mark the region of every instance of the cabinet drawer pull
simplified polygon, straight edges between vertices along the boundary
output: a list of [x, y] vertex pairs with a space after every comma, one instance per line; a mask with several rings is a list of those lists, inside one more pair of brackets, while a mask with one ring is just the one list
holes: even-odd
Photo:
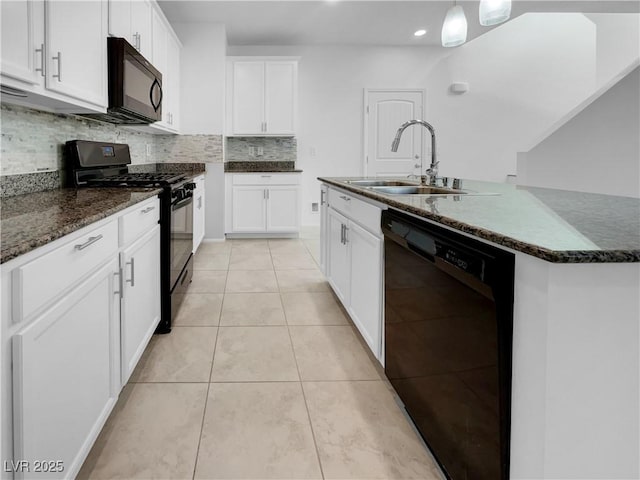
[[97, 242], [98, 241], [103, 238], [103, 234], [100, 234], [94, 237], [89, 237], [87, 241], [85, 243], [81, 244], [76, 244], [74, 247], [75, 250], [82, 250]]
[[351, 199], [352, 198], [342, 195], [341, 194], [340, 198], [346, 201], [350, 201]]
[[53, 78], [57, 78], [60, 83], [62, 81], [61, 74], [61, 53], [62, 52], [58, 51], [58, 55], [52, 57], [53, 60], [57, 60], [58, 68], [58, 73], [52, 75]]
[[131, 284], [132, 287], [136, 286], [135, 285], [135, 269], [134, 258], [130, 258], [132, 259], [128, 262], [126, 262], [126, 265], [131, 265], [131, 278], [126, 280], [126, 282]]
[[150, 206], [146, 208], [140, 211], [142, 212], [140, 213], [144, 214], [148, 213], [155, 209], [155, 207], [154, 206]]
[[122, 273], [122, 269], [118, 269], [118, 271], [114, 272], [114, 276], [118, 276], [118, 290], [114, 291], [114, 295], [119, 295], [121, 299], [123, 294]]
[[46, 76], [45, 75], [45, 58], [44, 43], [43, 45], [42, 43], [40, 48], [35, 50], [36, 52], [41, 54], [40, 68], [36, 68], [35, 70], [36, 72], [40, 72], [42, 77]]
[[270, 178], [273, 176], [269, 175], [261, 175], [261, 178]]

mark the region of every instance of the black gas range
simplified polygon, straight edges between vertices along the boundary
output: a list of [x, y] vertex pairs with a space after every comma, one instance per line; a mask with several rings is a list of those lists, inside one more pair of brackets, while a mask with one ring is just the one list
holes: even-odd
[[67, 184], [74, 187], [161, 188], [160, 199], [160, 261], [161, 307], [161, 320], [156, 333], [169, 333], [192, 277], [193, 267], [193, 191], [196, 185], [182, 173], [147, 172], [143, 173], [129, 172], [131, 161], [129, 146], [124, 144], [78, 140], [73, 140], [66, 143], [65, 149]]

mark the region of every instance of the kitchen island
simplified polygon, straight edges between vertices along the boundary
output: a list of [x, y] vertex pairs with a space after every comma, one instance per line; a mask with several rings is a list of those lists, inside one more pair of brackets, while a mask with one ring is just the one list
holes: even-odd
[[[332, 199], [344, 199], [352, 208], [356, 201], [382, 209], [394, 209], [468, 237], [478, 239], [515, 255], [512, 362], [510, 475], [511, 479], [582, 478], [638, 478], [638, 425], [640, 286], [640, 201], [636, 199], [482, 182], [462, 181], [462, 190], [467, 193], [439, 195], [390, 195], [351, 182], [353, 178], [319, 178], [328, 188], [328, 208], [332, 210]], [[360, 228], [359, 208], [353, 208], [349, 228]]]

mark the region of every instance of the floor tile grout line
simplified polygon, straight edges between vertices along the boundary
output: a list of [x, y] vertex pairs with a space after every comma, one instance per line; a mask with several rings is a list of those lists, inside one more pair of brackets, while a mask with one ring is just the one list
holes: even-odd
[[287, 330], [293, 355], [294, 360], [300, 381], [299, 382], [308, 419], [314, 445], [322, 479], [325, 479], [323, 468], [317, 443], [315, 432], [313, 426], [305, 393], [299, 366], [295, 351], [290, 329], [289, 329], [287, 316], [282, 297], [282, 293], [280, 293], [280, 298], [285, 318], [285, 322], [287, 322]]
[[[207, 389], [205, 399], [205, 403], [203, 411], [201, 427], [196, 451], [196, 455], [193, 469], [192, 480], [195, 480], [200, 450], [206, 417], [207, 407], [209, 400], [209, 394], [211, 387], [211, 379], [215, 358], [215, 354], [217, 349], [217, 345], [220, 333], [220, 328], [219, 326], [224, 304], [224, 292], [218, 316], [218, 323], [215, 342], [211, 358], [211, 365], [208, 377]], [[226, 282], [228, 275], [228, 269], [225, 278], [225, 291], [226, 289]]]

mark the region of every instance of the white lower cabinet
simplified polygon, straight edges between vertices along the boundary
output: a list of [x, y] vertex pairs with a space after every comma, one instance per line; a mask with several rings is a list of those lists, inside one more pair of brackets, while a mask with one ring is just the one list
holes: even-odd
[[[12, 352], [1, 362], [2, 398], [1, 402], [3, 478], [64, 479], [75, 478], [126, 382], [145, 348], [160, 319], [160, 248], [159, 199], [155, 197], [9, 261], [0, 267], [2, 286], [0, 337], [3, 352]], [[28, 471], [20, 461], [29, 462]]]
[[123, 385], [127, 382], [146, 347], [160, 320], [160, 228], [157, 224], [152, 230], [121, 253], [122, 278], [123, 288], [121, 318], [122, 380]]
[[[363, 201], [352, 195], [346, 195], [338, 190], [329, 189], [326, 196], [329, 200], [321, 236], [321, 251], [326, 252], [325, 273], [332, 288], [344, 306], [374, 355], [382, 362], [382, 346], [383, 324], [382, 312], [383, 290], [383, 244], [382, 235], [379, 230], [381, 209]], [[351, 217], [346, 215], [355, 212], [365, 212], [362, 224], [357, 215]], [[336, 200], [334, 205], [330, 204], [332, 198]]]
[[349, 220], [332, 209], [328, 210], [328, 251], [330, 252], [328, 270], [328, 279], [330, 284], [338, 297], [344, 305], [348, 307], [351, 269], [349, 263], [349, 244], [347, 243], [345, 234], [349, 224]]
[[299, 173], [243, 173], [239, 174], [227, 174], [226, 181], [226, 191], [225, 234], [298, 234], [300, 227], [300, 196], [299, 189], [300, 177]]
[[195, 254], [205, 235], [205, 176], [203, 175], [194, 179], [195, 188], [193, 194], [194, 203], [193, 212], [194, 216], [193, 221], [193, 253]]
[[[114, 259], [81, 283], [30, 324], [13, 336], [14, 440], [14, 459], [30, 460], [30, 472], [16, 472], [15, 478], [74, 478], [101, 429], [117, 399], [120, 390], [119, 375], [119, 319], [118, 262]], [[47, 472], [34, 472], [36, 460], [61, 462], [47, 465]]]

